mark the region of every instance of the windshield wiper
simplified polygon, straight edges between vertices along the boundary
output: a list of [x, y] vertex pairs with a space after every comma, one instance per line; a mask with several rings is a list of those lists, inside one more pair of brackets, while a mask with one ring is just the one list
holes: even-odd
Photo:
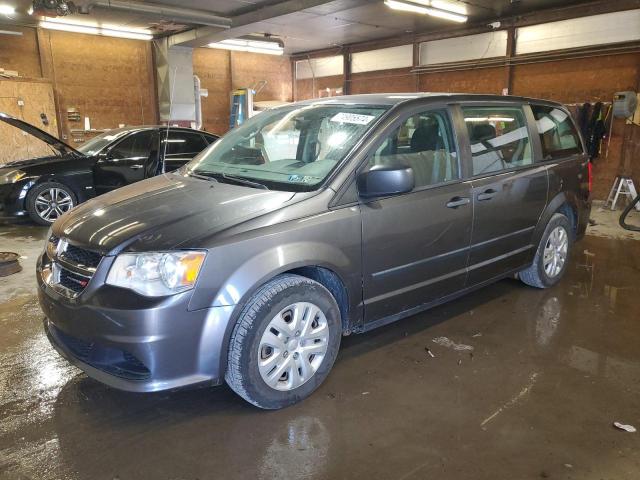
[[227, 181], [260, 189], [269, 190], [267, 186], [261, 183], [247, 179], [243, 177], [232, 175], [226, 173], [218, 172], [200, 172], [200, 175], [218, 180], [222, 179]]
[[192, 177], [208, 181], [216, 181], [218, 180], [214, 177], [210, 175], [205, 175], [192, 172], [194, 171], [189, 171], [187, 174]]

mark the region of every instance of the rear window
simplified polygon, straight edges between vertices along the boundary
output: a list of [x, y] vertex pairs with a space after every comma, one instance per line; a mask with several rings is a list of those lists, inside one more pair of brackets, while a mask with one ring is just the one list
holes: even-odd
[[207, 143], [201, 135], [197, 133], [183, 132], [179, 132], [169, 131], [169, 138], [166, 151], [167, 155], [196, 154], [203, 150], [207, 147]]
[[568, 113], [560, 109], [555, 107], [536, 105], [531, 106], [535, 118], [537, 127], [541, 142], [544, 160], [549, 160], [568, 156], [581, 153], [583, 152], [578, 133]]

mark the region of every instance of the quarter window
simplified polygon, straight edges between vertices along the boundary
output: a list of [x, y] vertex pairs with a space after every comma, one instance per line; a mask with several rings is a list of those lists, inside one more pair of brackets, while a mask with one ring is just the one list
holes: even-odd
[[473, 175], [479, 175], [532, 164], [533, 160], [531, 146], [524, 114], [521, 108], [505, 107], [478, 107], [476, 108], [463, 108], [463, 113], [469, 136], [473, 163]]
[[404, 164], [410, 166], [414, 172], [416, 187], [432, 185], [460, 178], [456, 150], [453, 140], [449, 118], [445, 111], [431, 111], [414, 115], [406, 119], [380, 146], [376, 151], [370, 161], [370, 165]]
[[582, 148], [578, 133], [568, 113], [556, 107], [533, 105], [531, 107], [533, 112], [542, 147], [543, 157], [545, 160], [549, 160], [571, 155], [582, 153]]

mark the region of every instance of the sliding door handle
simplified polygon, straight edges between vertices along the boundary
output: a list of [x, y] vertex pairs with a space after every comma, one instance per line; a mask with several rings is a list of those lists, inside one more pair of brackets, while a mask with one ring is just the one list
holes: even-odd
[[497, 191], [493, 189], [489, 189], [485, 191], [484, 192], [477, 195], [477, 200], [480, 201], [486, 201], [491, 199], [496, 195]]
[[453, 197], [446, 205], [447, 208], [458, 208], [458, 207], [466, 205], [470, 203], [470, 199], [466, 197]]

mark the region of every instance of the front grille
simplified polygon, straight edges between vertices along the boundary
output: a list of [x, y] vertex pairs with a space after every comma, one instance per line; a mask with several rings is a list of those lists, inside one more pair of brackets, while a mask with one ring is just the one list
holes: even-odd
[[75, 297], [84, 291], [92, 277], [102, 258], [102, 255], [96, 252], [75, 246], [52, 234], [48, 240], [47, 253], [50, 260], [52, 273], [49, 284], [63, 294], [70, 297]]
[[60, 254], [60, 257], [65, 260], [78, 264], [78, 265], [95, 269], [98, 265], [102, 257], [100, 254], [95, 252], [84, 249], [68, 244], [66, 250]]
[[129, 352], [115, 348], [107, 347], [95, 342], [90, 342], [68, 335], [51, 324], [49, 326], [51, 334], [58, 343], [66, 347], [71, 354], [83, 362], [112, 375], [129, 380], [144, 380], [149, 378], [151, 374], [148, 368], [139, 359]]
[[58, 281], [61, 286], [79, 294], [84, 290], [89, 282], [89, 278], [77, 274], [71, 271], [64, 268], [65, 267], [60, 267], [59, 277], [59, 281]]

